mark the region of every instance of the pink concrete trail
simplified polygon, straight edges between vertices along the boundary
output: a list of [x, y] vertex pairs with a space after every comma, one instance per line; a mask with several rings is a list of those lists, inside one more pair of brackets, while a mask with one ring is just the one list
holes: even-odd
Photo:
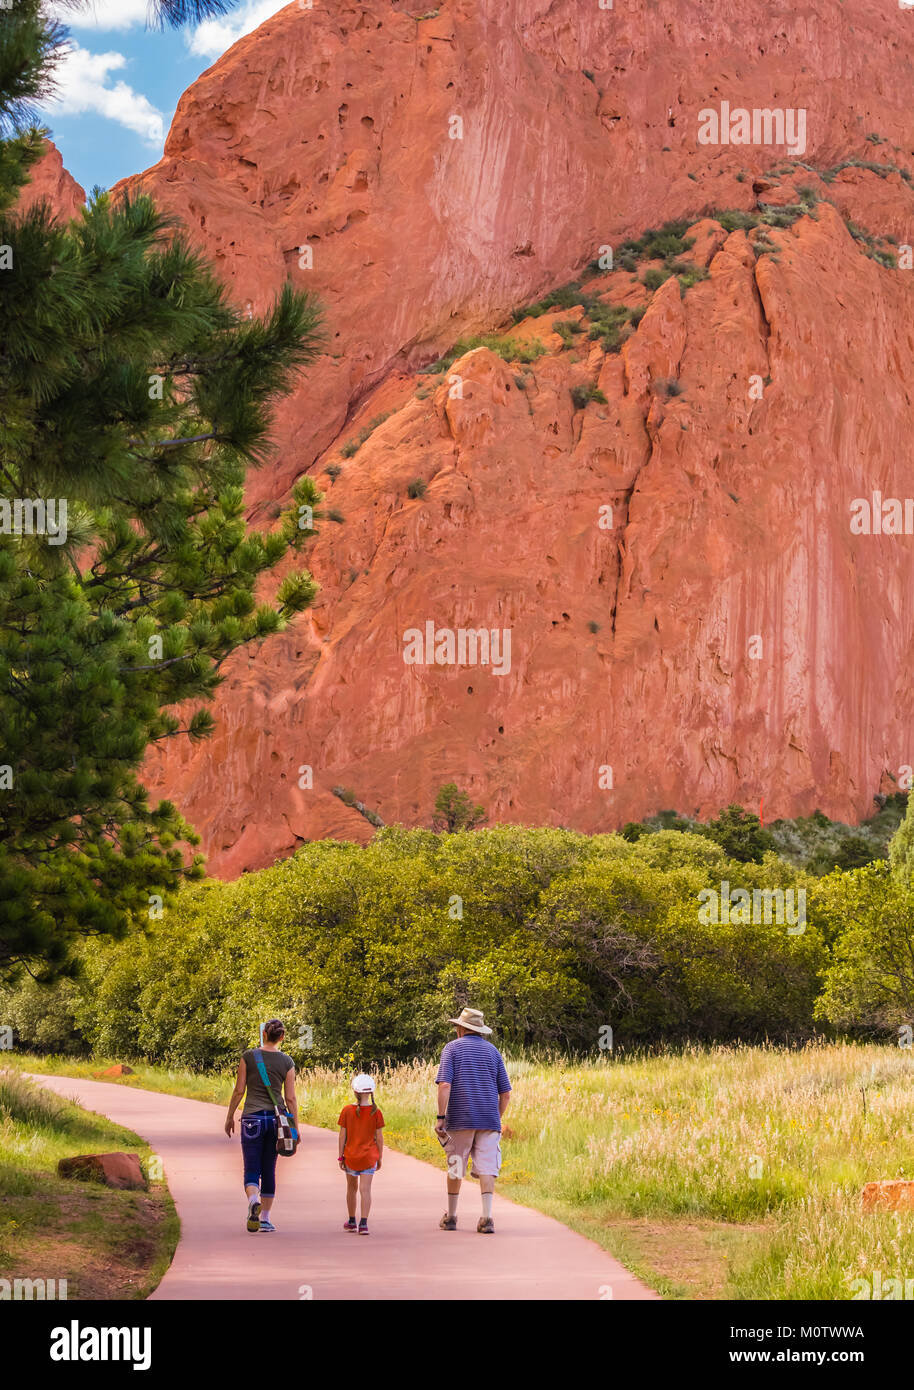
[[637, 1300], [658, 1298], [599, 1246], [545, 1215], [495, 1195], [495, 1236], [475, 1232], [481, 1206], [476, 1183], [467, 1181], [461, 1193], [456, 1233], [441, 1231], [437, 1224], [446, 1206], [443, 1170], [386, 1148], [382, 1169], [374, 1178], [370, 1237], [345, 1232], [345, 1182], [337, 1167], [337, 1133], [305, 1125], [298, 1154], [277, 1161], [276, 1234], [247, 1233], [238, 1124], [232, 1141], [224, 1134], [225, 1107], [118, 1084], [34, 1074], [33, 1081], [138, 1133], [161, 1159], [182, 1227], [173, 1263], [151, 1298], [159, 1300], [232, 1299], [409, 1300]]

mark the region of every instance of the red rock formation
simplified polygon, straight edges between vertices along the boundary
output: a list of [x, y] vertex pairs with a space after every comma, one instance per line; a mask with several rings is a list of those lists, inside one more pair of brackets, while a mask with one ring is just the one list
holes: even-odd
[[[344, 784], [387, 822], [427, 823], [438, 786], [455, 779], [497, 819], [601, 829], [667, 806], [708, 815], [733, 799], [776, 816], [822, 809], [852, 819], [868, 811], [874, 790], [911, 762], [912, 537], [852, 535], [849, 504], [874, 490], [904, 498], [914, 420], [911, 274], [871, 260], [843, 220], [910, 242], [914, 223], [911, 170], [912, 114], [901, 80], [914, 44], [914, 13], [871, 0], [786, 6], [763, 0], [601, 10], [595, 0], [447, 0], [427, 18], [412, 19], [405, 3], [370, 0], [304, 10], [292, 4], [225, 55], [182, 97], [161, 163], [131, 182], [180, 215], [243, 301], [262, 311], [285, 277], [319, 292], [328, 309], [329, 352], [279, 414], [277, 463], [252, 481], [253, 512], [262, 520], [303, 470], [341, 467], [327, 500], [346, 520], [325, 525], [308, 561], [324, 588], [313, 611], [280, 638], [233, 660], [217, 706], [218, 734], [204, 749], [172, 748], [151, 766], [154, 788], [174, 796], [203, 833], [212, 868], [225, 875], [260, 866], [318, 835], [369, 836], [370, 824], [331, 793]], [[566, 349], [546, 318], [519, 326], [516, 337], [541, 336], [550, 351], [525, 371], [482, 347], [454, 363], [463, 398], [436, 377], [430, 395], [411, 373], [465, 334], [503, 328], [508, 311], [572, 276], [605, 245], [676, 216], [695, 222], [692, 258], [711, 272], [682, 298], [675, 279], [661, 286], [620, 355], [589, 341]], [[806, 109], [808, 142], [787, 182], [768, 172], [785, 150], [698, 143], [698, 112], [726, 101], [734, 107]], [[404, 664], [404, 633], [436, 627], [511, 629], [511, 670]], [[727, 233], [706, 211], [792, 203], [805, 186], [833, 200], [753, 250], [757, 234]], [[348, 461], [338, 446], [384, 412], [393, 412]], [[645, 294], [621, 271], [607, 282], [614, 302], [635, 302]], [[589, 382], [606, 397], [576, 409], [570, 388]]]
[[65, 1158], [58, 1161], [57, 1170], [60, 1177], [99, 1183], [113, 1188], [129, 1190], [145, 1190], [148, 1185], [137, 1154], [124, 1152], [113, 1152], [101, 1154], [82, 1155]]
[[60, 218], [68, 219], [76, 215], [86, 201], [85, 192], [64, 167], [61, 154], [52, 142], [46, 142], [45, 151], [42, 157], [32, 169], [29, 181], [19, 199], [18, 206], [24, 210], [43, 200], [47, 200]]
[[[754, 203], [750, 184], [736, 175], [766, 171], [784, 149], [698, 145], [699, 111], [708, 105], [808, 108], [806, 161], [825, 168], [850, 155], [884, 162], [911, 148], [911, 114], [903, 84], [892, 77], [910, 52], [913, 17], [878, 0], [848, 0], [839, 13], [825, 0], [798, 9], [761, 0], [601, 9], [596, 0], [455, 0], [425, 11], [409, 0], [345, 0], [332, 6], [291, 4], [230, 50], [181, 97], [161, 162], [131, 182], [177, 213], [232, 286], [238, 301], [263, 310], [286, 276], [320, 294], [328, 307], [331, 349], [296, 400], [280, 413], [278, 465], [251, 486], [257, 503], [271, 499], [333, 441], [354, 403], [393, 369], [425, 363], [467, 332], [487, 331], [518, 305], [571, 276], [602, 245], [672, 217]], [[301, 247], [311, 248], [313, 268], [300, 269]]]
[[914, 1182], [907, 1180], [883, 1180], [866, 1183], [862, 1191], [862, 1210], [867, 1211], [883, 1211], [914, 1210]]

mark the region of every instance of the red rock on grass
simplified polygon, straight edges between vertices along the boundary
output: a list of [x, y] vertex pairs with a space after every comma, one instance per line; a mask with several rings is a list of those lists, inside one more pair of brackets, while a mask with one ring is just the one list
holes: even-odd
[[85, 1181], [99, 1182], [110, 1187], [133, 1190], [146, 1189], [147, 1183], [137, 1155], [132, 1153], [114, 1152], [102, 1154], [81, 1155], [62, 1159], [58, 1162], [58, 1174], [62, 1177]]
[[864, 1211], [885, 1211], [914, 1210], [914, 1181], [898, 1180], [885, 1180], [866, 1183], [862, 1193], [862, 1205]]

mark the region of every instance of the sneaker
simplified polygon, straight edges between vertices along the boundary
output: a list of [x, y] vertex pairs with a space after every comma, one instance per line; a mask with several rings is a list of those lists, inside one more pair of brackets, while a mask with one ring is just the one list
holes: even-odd
[[250, 1232], [257, 1232], [260, 1227], [260, 1222], [261, 1204], [259, 1200], [250, 1201], [247, 1219], [247, 1230]]
[[494, 1221], [492, 1217], [481, 1217], [477, 1223], [477, 1233], [495, 1233]]
[[262, 1217], [259, 1224], [259, 1228], [260, 1232], [274, 1232], [277, 1230], [268, 1217]]
[[439, 1223], [439, 1227], [444, 1230], [448, 1230], [452, 1231], [457, 1229], [457, 1220], [456, 1216], [451, 1216], [446, 1212]]
[[342, 1228], [347, 1231], [357, 1231], [357, 1226], [355, 1218], [349, 1218]]
[[358, 1233], [361, 1235], [366, 1235], [370, 1234], [367, 1223], [367, 1219], [363, 1219], [359, 1221]]

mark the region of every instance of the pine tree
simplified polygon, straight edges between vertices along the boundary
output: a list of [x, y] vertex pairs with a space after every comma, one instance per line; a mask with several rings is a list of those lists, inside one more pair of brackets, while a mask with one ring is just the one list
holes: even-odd
[[468, 793], [459, 790], [455, 783], [447, 783], [440, 789], [435, 802], [432, 827], [435, 831], [451, 833], [462, 830], [471, 830], [486, 821], [487, 814], [481, 804], [473, 805]]
[[[268, 572], [312, 537], [320, 496], [310, 478], [302, 477], [276, 530], [250, 531], [245, 523], [245, 472], [268, 459], [271, 408], [320, 349], [320, 312], [314, 300], [285, 287], [263, 319], [244, 319], [202, 260], [146, 196], [114, 202], [100, 193], [74, 223], [61, 227], [44, 204], [17, 213], [17, 197], [46, 134], [28, 123], [28, 103], [46, 93], [64, 34], [35, 0], [21, 0], [0, 22], [0, 978], [24, 968], [46, 980], [72, 969], [72, 945], [83, 933], [121, 935], [201, 868], [196, 835], [170, 802], [152, 806], [137, 774], [150, 746], [183, 735], [199, 740], [213, 728], [208, 707], [231, 651], [274, 633], [311, 602], [317, 588], [307, 570], [286, 573], [270, 602], [258, 597]], [[163, 2], [157, 7], [165, 20], [215, 10], [209, 0], [196, 5]]]
[[699, 830], [720, 845], [729, 857], [741, 862], [761, 862], [765, 853], [775, 848], [774, 838], [762, 826], [759, 817], [732, 803], [715, 819]]

